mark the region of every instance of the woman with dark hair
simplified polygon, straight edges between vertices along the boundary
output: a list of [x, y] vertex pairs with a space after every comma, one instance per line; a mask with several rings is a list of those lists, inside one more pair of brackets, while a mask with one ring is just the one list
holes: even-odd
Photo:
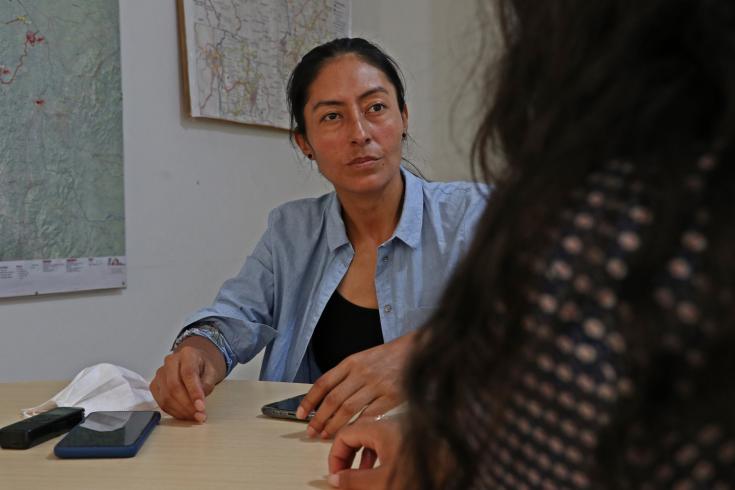
[[[735, 355], [735, 220], [732, 199], [735, 188], [735, 6], [731, 0], [584, 0], [531, 2], [508, 0], [499, 2], [504, 54], [498, 67], [487, 75], [492, 100], [475, 139], [473, 156], [489, 179], [488, 151], [492, 145], [508, 162], [469, 251], [449, 282], [437, 312], [418, 334], [405, 378], [409, 412], [401, 422], [357, 423], [338, 432], [329, 458], [330, 482], [340, 488], [472, 489], [477, 488], [733, 488], [735, 484]], [[357, 449], [364, 447], [361, 469], [349, 469]]]
[[334, 193], [287, 203], [270, 212], [267, 230], [237, 276], [224, 284], [212, 305], [192, 314], [150, 387], [161, 408], [175, 417], [204, 421], [206, 417], [204, 399], [237, 363], [249, 362], [264, 346], [266, 350], [261, 371], [262, 380], [315, 383], [296, 414], [302, 418], [318, 407], [308, 426], [309, 435], [328, 437], [360, 411], [367, 415], [380, 415], [401, 402], [400, 377], [415, 330], [433, 310], [445, 279], [468, 247], [472, 230], [486, 203], [487, 188], [470, 183], [430, 183], [406, 171], [401, 165], [403, 144], [407, 136], [408, 116], [403, 83], [395, 62], [374, 45], [362, 39], [338, 39], [312, 49], [298, 64], [290, 79], [288, 91], [293, 139], [306, 157], [314, 161], [322, 175], [334, 186]]

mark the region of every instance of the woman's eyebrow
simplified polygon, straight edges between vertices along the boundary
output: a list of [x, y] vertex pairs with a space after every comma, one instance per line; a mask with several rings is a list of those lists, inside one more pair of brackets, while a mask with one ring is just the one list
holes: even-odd
[[[322, 100], [315, 103], [312, 108], [312, 112], [316, 110], [320, 107], [327, 106], [340, 106], [345, 105], [345, 102], [338, 100]], [[377, 93], [383, 93], [388, 94], [388, 92], [385, 88], [381, 86], [377, 86], [366, 91], [359, 96], [358, 99], [362, 100], [371, 96]]]
[[361, 100], [369, 97], [377, 93], [381, 93], [388, 94], [388, 92], [385, 88], [381, 86], [378, 86], [373, 88], [366, 91], [358, 97]]
[[339, 106], [344, 105], [344, 102], [337, 100], [323, 100], [314, 104], [312, 108], [312, 111], [316, 111], [319, 107], [326, 106]]

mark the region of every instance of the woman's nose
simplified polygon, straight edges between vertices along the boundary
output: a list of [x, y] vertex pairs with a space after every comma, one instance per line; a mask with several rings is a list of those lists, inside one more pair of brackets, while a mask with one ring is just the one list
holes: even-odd
[[350, 129], [350, 139], [353, 144], [363, 145], [370, 142], [370, 137], [367, 124], [363, 117], [359, 116], [353, 118]]

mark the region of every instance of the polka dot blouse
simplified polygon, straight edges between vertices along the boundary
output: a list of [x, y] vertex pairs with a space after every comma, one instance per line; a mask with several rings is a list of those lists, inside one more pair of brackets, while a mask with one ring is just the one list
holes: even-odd
[[[490, 442], [476, 434], [469, 437], [482, 459], [474, 488], [545, 489], [582, 489], [595, 487], [595, 452], [606, 429], [638, 388], [626, 371], [626, 356], [631, 355], [620, 327], [626, 323], [628, 309], [619, 290], [627, 277], [630, 258], [640, 247], [646, 229], [655, 219], [644, 203], [644, 186], [634, 178], [632, 165], [616, 162], [588, 178], [585, 186], [574, 195], [574, 202], [565, 213], [551, 252], [533, 266], [541, 279], [531, 295], [533, 308], [521, 321], [527, 334], [520, 360], [512, 371], [511, 393], [500, 425], [493, 428]], [[651, 437], [645, 426], [631, 426], [621, 457], [623, 467], [615, 476], [623, 488], [724, 489], [735, 488], [735, 434], [713, 420], [672, 417], [673, 421], [662, 436]], [[692, 379], [704, 357], [701, 346], [716, 328], [702, 310], [701, 258], [707, 251], [706, 227], [709, 213], [696, 207], [703, 179], [714, 164], [710, 158], [702, 158], [687, 184], [691, 192], [692, 220], [681, 235], [679, 247], [668, 257], [652, 291], [648, 291], [662, 321], [659, 340], [663, 351], [670, 355], [676, 396], [685, 402], [692, 392]], [[477, 409], [479, 413], [491, 394], [478, 394]]]

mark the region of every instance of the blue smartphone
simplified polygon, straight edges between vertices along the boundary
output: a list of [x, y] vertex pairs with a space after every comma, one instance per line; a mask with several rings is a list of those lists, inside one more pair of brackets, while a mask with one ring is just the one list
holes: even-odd
[[90, 413], [82, 422], [71, 430], [54, 448], [54, 454], [60, 458], [121, 458], [134, 457], [150, 433], [160, 420], [161, 416], [159, 411], [100, 411]]

